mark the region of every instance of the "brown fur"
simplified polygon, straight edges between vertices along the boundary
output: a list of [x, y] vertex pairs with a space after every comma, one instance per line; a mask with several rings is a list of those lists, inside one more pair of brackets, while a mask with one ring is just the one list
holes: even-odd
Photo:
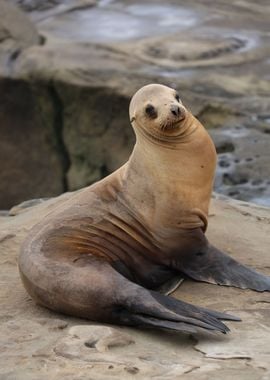
[[[204, 254], [209, 246], [204, 234], [207, 226], [207, 218], [216, 161], [216, 154], [214, 146], [207, 132], [197, 119], [177, 100], [174, 89], [159, 85], [150, 85], [144, 87], [135, 94], [130, 104], [130, 116], [137, 139], [134, 149], [128, 162], [108, 177], [76, 194], [53, 212], [33, 229], [23, 245], [19, 261], [19, 266], [23, 282], [30, 295], [39, 303], [57, 311], [101, 321], [130, 324], [154, 324], [153, 320], [145, 322], [145, 314], [152, 315], [156, 300], [163, 305], [162, 316], [185, 324], [178, 324], [178, 328], [162, 321], [163, 327], [187, 330], [192, 326], [202, 324], [193, 316], [189, 322], [182, 320], [186, 310], [179, 309], [176, 316], [167, 317], [172, 311], [164, 310], [163, 302], [168, 303], [155, 293], [150, 293], [142, 288], [157, 289], [171, 278], [178, 271], [182, 271], [183, 264], [197, 255]], [[146, 114], [145, 108], [149, 103], [154, 106], [156, 111], [155, 118]], [[223, 324], [215, 319], [215, 329], [226, 329]], [[147, 300], [150, 295], [153, 308], [147, 312]], [[179, 115], [173, 115], [172, 109], [179, 109]], [[204, 325], [209, 316], [202, 316]], [[197, 316], [202, 312], [197, 310]]]

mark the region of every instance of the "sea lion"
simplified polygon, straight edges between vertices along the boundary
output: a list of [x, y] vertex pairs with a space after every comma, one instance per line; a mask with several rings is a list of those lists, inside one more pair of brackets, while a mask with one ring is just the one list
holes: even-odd
[[26, 289], [36, 302], [58, 312], [108, 323], [164, 328], [187, 332], [193, 332], [201, 328], [225, 333], [229, 330], [221, 320], [240, 320], [236, 317], [191, 305], [160, 293], [159, 289], [165, 288], [170, 290], [184, 276], [201, 281], [263, 291], [270, 290], [270, 278], [245, 267], [211, 245], [205, 235], [216, 162], [216, 152], [212, 141], [205, 129], [181, 102], [175, 90], [159, 84], [152, 84], [141, 88], [133, 97], [130, 104], [130, 119], [136, 135], [136, 144], [128, 162], [106, 178], [76, 193], [33, 228], [23, 244], [19, 259], [19, 270]]

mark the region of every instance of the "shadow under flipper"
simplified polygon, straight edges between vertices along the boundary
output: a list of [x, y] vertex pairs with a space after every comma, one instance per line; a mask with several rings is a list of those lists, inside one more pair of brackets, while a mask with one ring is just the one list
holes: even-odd
[[186, 277], [179, 273], [179, 274], [172, 276], [172, 278], [156, 289], [155, 290], [165, 295], [169, 295], [179, 288], [178, 287], [182, 284], [182, 283]]
[[241, 264], [226, 254], [209, 244], [207, 248], [190, 256], [185, 256], [179, 266], [180, 270], [192, 279], [209, 283], [221, 285], [237, 287], [238, 288], [255, 290], [261, 292], [266, 291], [270, 291], [270, 277], [259, 273], [252, 269]]

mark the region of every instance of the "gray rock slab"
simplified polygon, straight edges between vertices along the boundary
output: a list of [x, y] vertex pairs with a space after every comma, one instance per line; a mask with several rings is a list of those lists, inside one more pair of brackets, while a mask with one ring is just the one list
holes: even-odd
[[20, 50], [31, 46], [39, 44], [39, 37], [37, 29], [34, 24], [29, 18], [29, 17], [22, 12], [16, 7], [9, 2], [5, 0], [0, 0], [0, 13], [1, 17], [0, 22], [0, 73], [2, 73], [2, 69], [8, 66], [9, 60], [11, 61], [17, 57], [11, 55], [16, 53], [16, 51], [18, 56]]
[[63, 176], [63, 168], [65, 164], [64, 156], [59, 148], [59, 140], [55, 132], [55, 119], [57, 116], [57, 112], [55, 105], [50, 99], [48, 86], [41, 84], [38, 86], [31, 83], [20, 80], [0, 79], [0, 159], [1, 163], [0, 186], [0, 209], [7, 209], [24, 200], [32, 198], [39, 194], [45, 197], [54, 194], [59, 194], [65, 190], [65, 184]]
[[[14, 216], [0, 215], [0, 299], [1, 303], [0, 316], [0, 339], [1, 343], [0, 368], [0, 377], [7, 380], [42, 379], [132, 379], [175, 379], [179, 378], [189, 380], [232, 379], [268, 380], [270, 376], [269, 348], [270, 334], [270, 293], [261, 293], [233, 288], [217, 286], [186, 280], [172, 296], [202, 306], [232, 313], [242, 318], [242, 322], [228, 322], [231, 332], [227, 335], [200, 333], [193, 335], [178, 334], [161, 331], [144, 330], [104, 325], [55, 313], [36, 305], [26, 293], [20, 280], [17, 265], [17, 259], [20, 245], [31, 227], [56, 207], [70, 197], [70, 192], [56, 198], [24, 204], [15, 209]], [[269, 251], [270, 239], [270, 209], [216, 195], [211, 204], [208, 235], [209, 239], [220, 248], [225, 250], [238, 260], [269, 275], [270, 261]]]
[[[34, 197], [53, 196], [64, 190], [72, 190], [89, 184], [115, 169], [128, 158], [134, 141], [128, 118], [128, 105], [131, 95], [142, 85], [152, 82], [160, 82], [178, 89], [184, 102], [207, 128], [224, 128], [231, 133], [239, 125], [250, 130], [250, 137], [256, 132], [263, 143], [269, 130], [270, 87], [269, 82], [269, 9], [263, 0], [254, 3], [249, 0], [226, 3], [222, 1], [169, 1], [149, 0], [146, 4], [138, 1], [82, 0], [51, 1], [29, 0], [11, 0], [29, 13], [21, 15], [18, 9], [9, 13], [19, 12], [17, 23], [9, 22], [9, 38], [4, 37], [0, 43], [0, 56], [3, 51], [4, 61], [0, 61], [1, 81], [8, 79], [10, 84], [9, 96], [19, 91], [14, 99], [13, 110], [5, 109], [6, 116], [1, 125], [24, 135], [27, 125], [31, 125], [31, 138], [30, 147], [38, 146], [31, 157], [14, 159], [20, 150], [25, 154], [21, 145], [17, 148], [15, 138], [9, 135], [4, 144], [4, 162], [12, 168], [11, 173], [0, 174], [0, 183], [11, 182], [13, 190], [1, 188], [0, 202], [2, 208]], [[253, 160], [257, 154], [247, 139], [241, 139], [242, 149], [236, 149], [241, 163], [241, 174], [237, 165], [232, 168], [233, 177], [242, 177], [242, 171], [248, 171], [250, 179], [257, 181], [259, 171], [262, 179], [268, 180], [268, 145], [260, 143], [261, 159], [256, 161], [256, 167], [251, 167], [249, 161], [245, 161], [245, 152], [251, 151]], [[238, 191], [243, 199], [261, 199], [266, 205], [270, 197], [262, 192], [261, 186], [250, 186], [248, 191], [242, 186], [232, 185], [233, 189], [226, 188], [226, 178], [217, 189], [226, 193]], [[30, 109], [22, 114], [17, 110], [24, 110], [24, 99], [30, 96]], [[6, 19], [0, 18], [0, 35], [6, 27]], [[5, 104], [5, 91], [1, 91], [0, 104]], [[21, 80], [28, 90], [20, 93]], [[55, 142], [56, 153], [51, 145], [51, 139]], [[221, 137], [214, 135], [218, 145]], [[16, 187], [15, 178], [21, 184]], [[26, 193], [19, 193], [24, 187]]]
[[210, 134], [214, 141], [218, 152], [219, 152], [217, 170], [215, 181], [215, 188], [217, 191], [237, 199], [250, 200], [258, 204], [266, 205], [270, 205], [270, 168], [268, 164], [269, 160], [270, 134], [264, 132], [267, 131], [262, 128], [258, 129], [248, 128], [241, 125], [237, 125], [230, 128], [222, 127], [210, 130]]

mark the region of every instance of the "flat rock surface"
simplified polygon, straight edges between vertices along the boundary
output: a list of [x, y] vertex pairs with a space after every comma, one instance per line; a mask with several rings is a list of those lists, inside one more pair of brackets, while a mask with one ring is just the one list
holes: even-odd
[[[211, 132], [221, 155], [216, 190], [232, 197], [244, 200], [251, 200], [266, 205], [270, 205], [269, 174], [270, 92], [269, 69], [270, 39], [269, 30], [270, 5], [266, 0], [243, 0], [234, 2], [206, 0], [167, 0], [148, 0], [144, 2], [136, 0], [16, 0], [8, 1], [0, 0], [0, 12], [12, 2], [28, 13], [21, 15], [18, 10], [10, 9], [10, 16], [0, 19], [0, 72], [5, 81], [0, 76], [0, 99], [2, 119], [0, 125], [0, 151], [6, 164], [0, 174], [0, 182], [6, 185], [0, 189], [0, 208], [7, 208], [28, 198], [56, 195], [67, 190], [71, 191], [90, 184], [116, 169], [129, 157], [134, 141], [128, 118], [129, 99], [138, 88], [148, 83], [159, 82], [177, 88], [183, 101]], [[18, 140], [24, 141], [27, 133], [32, 133], [26, 149], [33, 152], [31, 156], [24, 154], [25, 144], [18, 149]], [[30, 98], [29, 108], [22, 118], [20, 112], [25, 110], [24, 100]], [[9, 98], [14, 99], [13, 112], [9, 109]], [[54, 163], [48, 162], [47, 157], [53, 157]], [[52, 170], [51, 165], [57, 166], [57, 173]], [[40, 173], [40, 177], [31, 174]], [[6, 131], [17, 131], [12, 134]]]
[[[106, 326], [54, 313], [36, 305], [25, 292], [19, 277], [17, 266], [17, 259], [20, 245], [30, 228], [54, 208], [71, 195], [67, 193], [57, 198], [27, 202], [15, 208], [8, 215], [3, 212], [0, 216], [0, 298], [1, 302], [0, 319], [0, 339], [1, 343], [0, 370], [0, 378], [6, 380], [63, 379], [163, 379], [203, 379], [225, 379], [266, 380], [270, 378], [269, 346], [270, 338], [270, 294], [204, 284], [186, 280], [172, 296], [188, 302], [234, 314], [242, 318], [242, 322], [228, 324], [232, 332], [226, 335], [200, 333], [195, 335], [174, 334], [162, 331], [142, 330], [122, 327]], [[208, 234], [209, 240], [242, 262], [270, 275], [270, 209], [242, 202], [216, 196], [211, 205]]]

